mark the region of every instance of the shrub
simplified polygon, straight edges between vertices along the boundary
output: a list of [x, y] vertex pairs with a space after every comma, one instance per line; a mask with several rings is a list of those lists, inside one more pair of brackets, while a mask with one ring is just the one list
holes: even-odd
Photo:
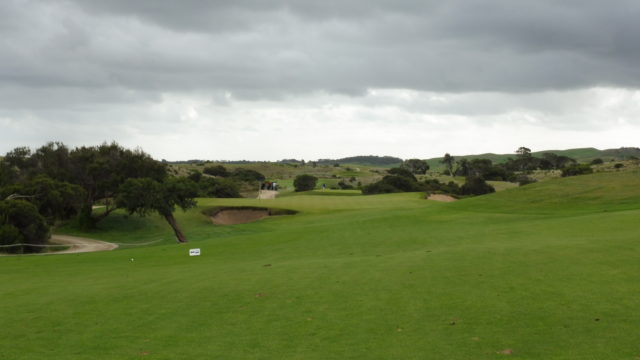
[[400, 176], [390, 175], [386, 175], [381, 181], [386, 184], [390, 185], [401, 191], [406, 192], [418, 191], [420, 190], [416, 181], [406, 177]]
[[295, 177], [293, 184], [296, 192], [312, 190], [316, 187], [317, 182], [318, 178], [314, 176], [306, 174], [302, 174]]
[[393, 175], [404, 177], [409, 179], [415, 182], [417, 180], [413, 173], [409, 170], [404, 168], [392, 168], [388, 170], [387, 171], [388, 174]]
[[466, 195], [481, 195], [496, 192], [492, 185], [487, 184], [483, 177], [475, 176], [468, 176], [466, 180], [465, 184], [461, 186], [460, 190], [461, 194]]
[[593, 169], [587, 164], [572, 164], [562, 169], [562, 171], [561, 176], [564, 177], [581, 175], [593, 173]]
[[246, 182], [264, 181], [266, 177], [262, 174], [254, 170], [241, 168], [237, 168], [232, 172], [230, 176], [238, 180]]
[[605, 162], [600, 158], [595, 158], [597, 159], [593, 159], [590, 163], [592, 165], [597, 165], [602, 164]]
[[186, 177], [196, 183], [200, 182], [200, 181], [202, 178], [202, 173], [196, 170], [191, 170], [189, 175]]
[[215, 166], [208, 166], [203, 169], [203, 173], [208, 175], [215, 176], [224, 177], [228, 177], [229, 173], [225, 167], [221, 165], [217, 165]]
[[375, 183], [367, 185], [362, 188], [362, 193], [365, 195], [381, 194], [390, 193], [396, 193], [401, 191], [393, 186], [380, 181]]
[[537, 180], [528, 176], [524, 174], [519, 174], [521, 175], [517, 175], [514, 182], [516, 182], [521, 186], [537, 182]]
[[424, 191], [429, 192], [434, 192], [450, 194], [460, 194], [460, 187], [457, 183], [453, 181], [449, 181], [447, 184], [443, 183], [436, 179], [426, 179], [423, 183], [423, 187]]
[[615, 169], [619, 169], [624, 167], [624, 164], [620, 163], [616, 163], [614, 166]]
[[337, 184], [339, 188], [344, 190], [353, 189], [354, 187], [352, 185], [348, 184], [343, 180], [342, 180]]
[[200, 195], [205, 197], [228, 198], [236, 198], [241, 197], [239, 191], [239, 187], [237, 183], [230, 179], [205, 177], [200, 181], [199, 185]]

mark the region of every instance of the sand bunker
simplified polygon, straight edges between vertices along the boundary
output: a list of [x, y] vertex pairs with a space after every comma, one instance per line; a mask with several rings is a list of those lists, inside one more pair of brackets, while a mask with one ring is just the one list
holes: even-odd
[[204, 210], [203, 213], [209, 216], [214, 224], [219, 225], [231, 225], [247, 223], [257, 221], [271, 216], [290, 215], [297, 213], [296, 211], [284, 209], [276, 209], [253, 207], [218, 207]]
[[448, 195], [438, 194], [432, 194], [428, 196], [427, 200], [431, 200], [445, 202], [450, 202], [457, 201], [457, 199], [453, 197]]
[[223, 210], [219, 212], [214, 216], [211, 217], [213, 223], [219, 225], [229, 225], [246, 223], [256, 221], [270, 216], [268, 210], [260, 210], [240, 209], [238, 210]]

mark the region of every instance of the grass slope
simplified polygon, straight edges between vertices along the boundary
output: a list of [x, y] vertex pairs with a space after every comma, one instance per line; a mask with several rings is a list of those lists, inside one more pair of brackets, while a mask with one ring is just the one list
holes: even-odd
[[[268, 201], [241, 199], [203, 199], [200, 206], [267, 206], [299, 210], [299, 214], [233, 226], [213, 226], [197, 209], [178, 216], [192, 242], [187, 245], [170, 244], [102, 253], [53, 256], [0, 258], [0, 330], [0, 359], [203, 359], [521, 359], [636, 359], [640, 354], [637, 338], [640, 264], [637, 225], [640, 214], [639, 172], [590, 175], [536, 184], [448, 204], [422, 200], [419, 194], [395, 194], [375, 196], [336, 196], [311, 193]], [[95, 236], [105, 239], [118, 238], [137, 241], [169, 234], [156, 217], [135, 221], [123, 231], [124, 221], [120, 215]], [[201, 257], [187, 257], [188, 247], [201, 247]], [[511, 348], [511, 356], [498, 353]]]
[[[587, 163], [596, 158], [600, 158], [605, 161], [616, 160], [626, 160], [635, 157], [640, 157], [640, 148], [625, 148], [601, 150], [594, 148], [575, 148], [577, 149], [557, 150], [548, 150], [532, 152], [533, 157], [541, 157], [545, 153], [554, 153], [558, 155], [566, 156], [574, 159], [580, 162]], [[465, 159], [470, 160], [478, 158], [490, 159], [494, 163], [501, 163], [505, 162], [510, 158], [516, 158], [516, 154], [504, 154], [484, 153], [486, 154], [454, 156], [456, 160]], [[431, 171], [435, 171], [442, 172], [446, 167], [441, 162], [443, 157], [427, 159]]]

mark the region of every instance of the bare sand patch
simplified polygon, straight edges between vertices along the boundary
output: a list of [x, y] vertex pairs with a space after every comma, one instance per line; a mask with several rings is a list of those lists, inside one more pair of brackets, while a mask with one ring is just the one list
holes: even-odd
[[277, 195], [278, 192], [273, 190], [260, 190], [258, 194], [258, 199], [275, 199]]
[[252, 209], [228, 209], [219, 211], [218, 213], [211, 217], [212, 223], [219, 225], [226, 225], [241, 224], [256, 221], [270, 216], [269, 211], [265, 209], [264, 210]]
[[459, 200], [451, 196], [442, 194], [432, 194], [428, 196], [427, 200], [430, 200], [444, 202], [451, 202]]
[[297, 213], [297, 211], [285, 209], [244, 206], [235, 207], [231, 206], [223, 206], [219, 207], [214, 207], [202, 210], [202, 213], [208, 216], [215, 225], [231, 225], [247, 223], [257, 221], [271, 216], [292, 215]]

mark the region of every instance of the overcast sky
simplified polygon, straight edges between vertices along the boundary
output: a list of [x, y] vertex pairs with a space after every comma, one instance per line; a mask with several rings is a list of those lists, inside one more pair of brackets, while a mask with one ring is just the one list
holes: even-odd
[[121, 0], [1, 0], [0, 5], [0, 154], [19, 146], [37, 147], [52, 139], [73, 146], [115, 141], [128, 147], [139, 146], [158, 159], [230, 159], [275, 160], [285, 158], [318, 159], [370, 154], [425, 158], [445, 154], [508, 153], [523, 145], [538, 150], [590, 147], [607, 148], [640, 145], [640, 2], [636, 0], [521, 0], [354, 0], [297, 1]]

